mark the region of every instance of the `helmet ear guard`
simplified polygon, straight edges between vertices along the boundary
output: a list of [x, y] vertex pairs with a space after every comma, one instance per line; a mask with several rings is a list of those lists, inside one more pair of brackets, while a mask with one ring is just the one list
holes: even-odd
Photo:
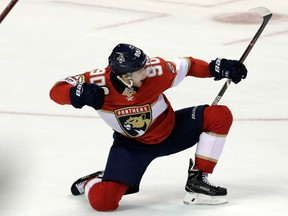
[[113, 50], [108, 59], [109, 63], [109, 65], [111, 68], [113, 73], [114, 73], [118, 76], [129, 73], [132, 73], [141, 69], [145, 67], [147, 59], [147, 57], [145, 53], [140, 49], [132, 45], [129, 44], [119, 43]]

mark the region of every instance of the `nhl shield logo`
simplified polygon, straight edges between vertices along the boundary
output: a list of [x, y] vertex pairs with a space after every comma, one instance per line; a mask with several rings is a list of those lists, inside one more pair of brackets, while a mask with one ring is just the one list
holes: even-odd
[[117, 119], [122, 129], [125, 133], [127, 135], [130, 137], [136, 138], [141, 136], [145, 134], [149, 127], [151, 123], [152, 114], [152, 110], [149, 104], [146, 105], [129, 107], [127, 107], [115, 110], [114, 112]]

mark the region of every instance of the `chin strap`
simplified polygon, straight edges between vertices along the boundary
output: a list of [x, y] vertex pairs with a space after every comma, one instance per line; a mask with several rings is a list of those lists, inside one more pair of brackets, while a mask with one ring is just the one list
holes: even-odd
[[126, 73], [128, 77], [128, 79], [130, 83], [129, 84], [124, 81], [120, 76], [117, 76], [118, 80], [120, 80], [123, 84], [129, 88], [132, 88], [133, 84], [132, 75], [131, 73]]

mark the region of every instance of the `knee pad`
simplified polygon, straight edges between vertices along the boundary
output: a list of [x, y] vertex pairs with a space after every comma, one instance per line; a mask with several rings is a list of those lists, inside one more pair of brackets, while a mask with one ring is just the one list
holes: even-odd
[[228, 134], [228, 133], [233, 121], [233, 117], [231, 112], [228, 107], [220, 105], [216, 105], [218, 106], [209, 106], [204, 109], [203, 118], [203, 131], [208, 132], [210, 132], [221, 135], [225, 135]]
[[119, 205], [119, 202], [124, 194], [128, 188], [129, 187], [125, 184], [120, 183], [111, 181], [106, 181], [108, 182], [101, 182], [96, 184], [89, 190], [88, 199], [90, 204], [92, 208], [98, 211], [112, 211], [117, 209]]

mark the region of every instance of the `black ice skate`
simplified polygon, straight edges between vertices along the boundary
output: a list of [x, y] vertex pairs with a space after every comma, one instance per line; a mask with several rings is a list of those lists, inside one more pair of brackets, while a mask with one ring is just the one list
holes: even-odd
[[76, 196], [79, 195], [85, 194], [84, 193], [84, 186], [87, 181], [93, 178], [97, 178], [102, 179], [104, 172], [105, 171], [99, 171], [95, 173], [93, 173], [91, 174], [83, 177], [74, 182], [71, 187], [71, 193]]
[[216, 186], [215, 186], [207, 180], [208, 174], [198, 170], [191, 170], [193, 163], [192, 159], [190, 159], [190, 163], [189, 167], [187, 183], [186, 184], [185, 189], [187, 193], [184, 199], [184, 204], [206, 204], [210, 205], [221, 204], [227, 203], [227, 189], [222, 187]]

